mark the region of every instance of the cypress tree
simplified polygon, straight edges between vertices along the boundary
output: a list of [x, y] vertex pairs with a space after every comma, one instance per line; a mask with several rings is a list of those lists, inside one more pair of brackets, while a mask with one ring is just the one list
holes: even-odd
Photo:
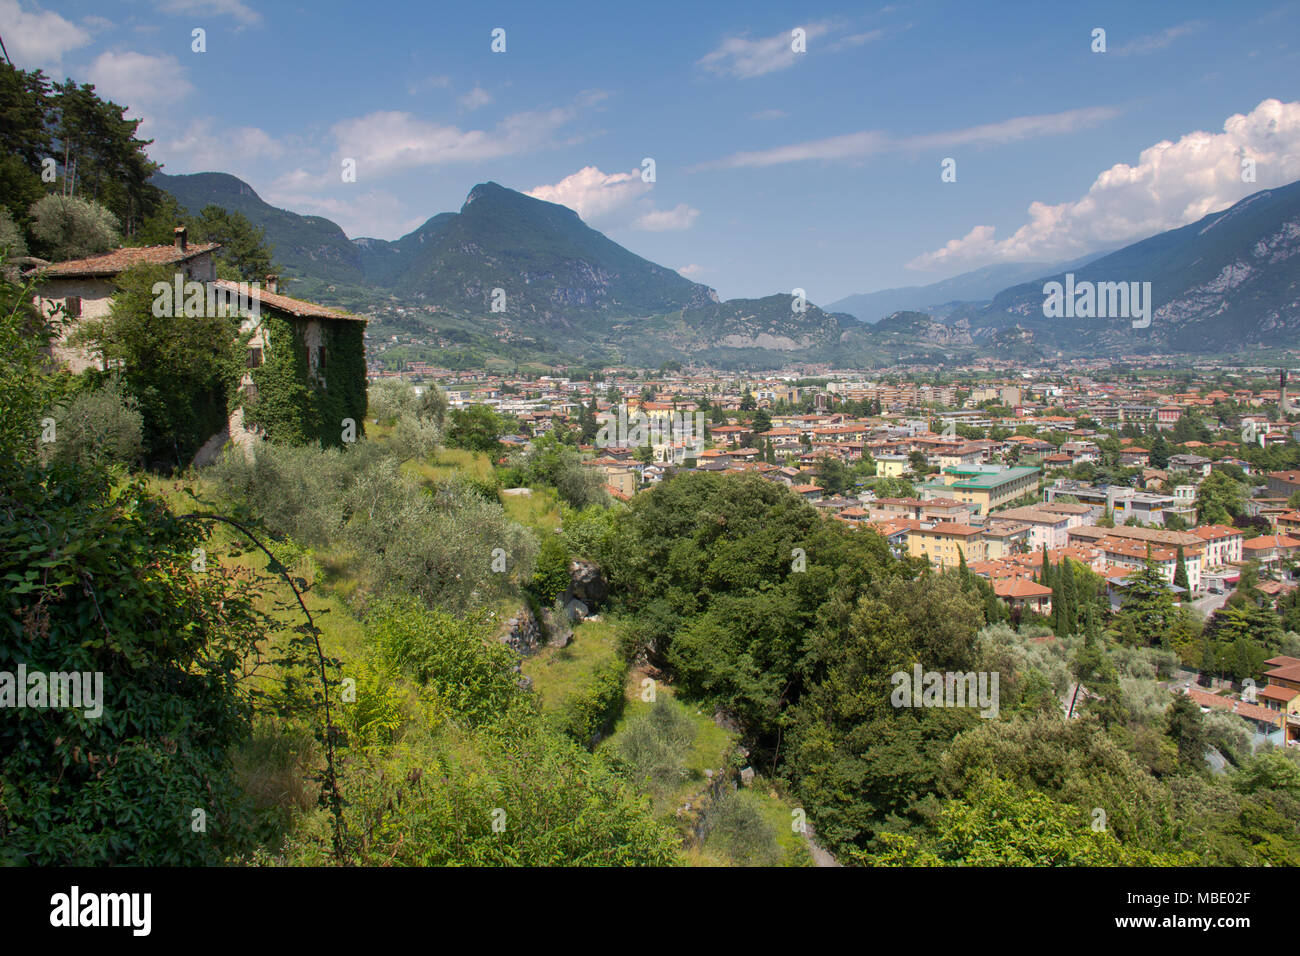
[[1066, 632], [1065, 627], [1065, 621], [1067, 597], [1064, 592], [1064, 559], [1062, 565], [1053, 570], [1051, 587], [1052, 591], [1052, 627], [1057, 636], [1064, 636]]
[[1061, 582], [1062, 604], [1062, 625], [1065, 634], [1073, 633], [1076, 628], [1077, 598], [1072, 567], [1068, 558], [1063, 558], [1059, 570], [1059, 577]]
[[1186, 590], [1190, 590], [1189, 581], [1186, 569], [1185, 562], [1184, 547], [1180, 544], [1177, 550], [1176, 566], [1173, 579], [1173, 584]]

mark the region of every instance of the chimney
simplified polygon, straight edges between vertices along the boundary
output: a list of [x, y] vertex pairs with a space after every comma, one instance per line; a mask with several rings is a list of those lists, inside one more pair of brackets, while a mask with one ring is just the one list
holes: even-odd
[[174, 228], [174, 245], [176, 249], [183, 252], [187, 250], [187, 230], [184, 225], [180, 225]]
[[274, 274], [268, 274], [265, 279], [264, 289], [268, 292], [273, 293], [277, 293], [278, 275]]

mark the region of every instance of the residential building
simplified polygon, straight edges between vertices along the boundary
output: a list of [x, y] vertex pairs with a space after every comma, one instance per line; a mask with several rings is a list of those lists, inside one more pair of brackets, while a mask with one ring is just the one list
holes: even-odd
[[1194, 528], [1190, 532], [1205, 542], [1206, 550], [1205, 556], [1207, 568], [1219, 568], [1232, 564], [1239, 564], [1243, 559], [1242, 545], [1243, 537], [1241, 529], [1229, 526], [1217, 525], [1207, 525]]
[[956, 568], [964, 555], [967, 565], [986, 560], [986, 549], [981, 528], [948, 522], [938, 522], [928, 527], [923, 526], [908, 533], [908, 554], [917, 557], [926, 557], [935, 565], [945, 568]]

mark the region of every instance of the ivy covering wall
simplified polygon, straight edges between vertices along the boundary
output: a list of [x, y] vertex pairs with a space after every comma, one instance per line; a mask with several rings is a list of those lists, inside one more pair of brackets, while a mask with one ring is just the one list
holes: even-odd
[[355, 421], [355, 438], [364, 436], [364, 421], [367, 406], [363, 322], [321, 320], [321, 344], [325, 349], [324, 386], [311, 378], [304, 322], [294, 322], [278, 313], [263, 310], [261, 323], [269, 342], [263, 353], [264, 363], [250, 373], [257, 390], [256, 399], [243, 399], [246, 425], [263, 427], [271, 441], [283, 444], [319, 444], [323, 447], [342, 447], [345, 418]]

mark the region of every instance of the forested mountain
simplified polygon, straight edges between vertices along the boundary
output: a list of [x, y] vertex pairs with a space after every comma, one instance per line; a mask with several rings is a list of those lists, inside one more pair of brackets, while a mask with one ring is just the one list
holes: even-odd
[[[238, 178], [219, 173], [153, 177], [191, 211], [213, 203], [242, 213], [267, 234], [279, 260], [302, 282], [301, 291], [327, 302], [345, 287], [356, 301], [401, 301], [425, 312], [417, 321], [433, 330], [458, 321], [501, 339], [525, 340], [617, 361], [637, 361], [651, 365], [691, 355], [726, 366], [765, 367], [801, 360], [882, 366], [903, 359], [943, 362], [981, 353], [1033, 360], [1052, 354], [1116, 354], [1140, 351], [1215, 351], [1293, 345], [1300, 330], [1300, 288], [1291, 262], [1300, 249], [1300, 184], [1262, 191], [1224, 211], [1101, 256], [1055, 266], [1034, 263], [986, 267], [943, 282], [852, 297], [828, 307], [795, 311], [789, 294], [721, 302], [712, 290], [636, 255], [589, 227], [571, 210], [489, 182], [474, 186], [458, 213], [439, 213], [399, 240], [349, 239], [330, 220], [274, 209]], [[1153, 322], [1135, 329], [1130, 318], [1049, 319], [1043, 316], [1044, 282], [1063, 280], [1067, 271], [1079, 282], [1151, 282]]]
[[363, 282], [362, 255], [337, 224], [322, 217], [302, 215], [272, 206], [261, 199], [251, 186], [234, 176], [225, 173], [209, 172], [175, 176], [159, 173], [153, 177], [153, 184], [173, 195], [190, 214], [197, 215], [205, 206], [214, 205], [242, 214], [255, 226], [263, 229], [279, 263], [288, 269], [293, 276], [315, 278], [328, 283], [353, 284]]

